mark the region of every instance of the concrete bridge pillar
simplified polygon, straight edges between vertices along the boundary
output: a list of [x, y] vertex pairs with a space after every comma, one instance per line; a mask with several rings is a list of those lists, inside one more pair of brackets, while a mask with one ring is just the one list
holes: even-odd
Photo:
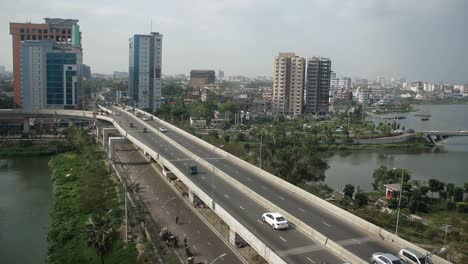
[[189, 189], [188, 194], [188, 199], [191, 204], [194, 205], [195, 201], [195, 195], [193, 191]]
[[28, 134], [30, 131], [30, 118], [24, 118], [23, 121], [23, 133]]
[[116, 142], [120, 142], [125, 141], [125, 137], [109, 137], [108, 142], [109, 147], [108, 150], [108, 158], [112, 161], [115, 155], [114, 151], [115, 145]]
[[108, 138], [111, 136], [120, 136], [120, 134], [117, 129], [113, 128], [103, 128], [102, 133], [102, 141], [104, 149], [107, 149], [108, 145]]
[[231, 228], [233, 227], [230, 227], [229, 232], [229, 243], [234, 246], [241, 245], [245, 245], [247, 244], [245, 240], [235, 232], [236, 231]]

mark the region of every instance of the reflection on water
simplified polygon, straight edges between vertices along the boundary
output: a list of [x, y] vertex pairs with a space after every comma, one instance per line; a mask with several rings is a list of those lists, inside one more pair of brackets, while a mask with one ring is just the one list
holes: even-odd
[[[336, 189], [342, 189], [345, 185], [349, 183], [360, 186], [361, 189], [372, 190], [372, 172], [382, 164], [390, 168], [397, 167], [401, 167], [410, 170], [412, 174], [412, 178], [425, 181], [432, 178], [438, 179], [444, 182], [450, 182], [460, 185], [468, 181], [468, 137], [454, 137], [446, 140], [438, 147], [428, 151], [424, 152], [378, 151], [344, 151], [328, 154], [325, 158], [328, 162], [330, 167], [326, 172], [326, 183]], [[468, 130], [468, 105], [424, 105], [415, 107], [421, 110], [417, 112], [403, 114], [408, 118], [399, 121], [402, 126], [420, 131], [435, 130]], [[419, 117], [413, 116], [416, 114], [428, 114], [432, 115], [429, 121], [422, 122]], [[389, 120], [373, 118], [370, 119], [376, 123]]]
[[50, 157], [32, 157], [30, 158], [16, 158], [0, 159], [0, 263], [22, 263], [26, 264], [33, 263], [44, 263], [46, 258], [47, 248], [47, 230], [49, 223], [49, 208], [51, 196], [50, 174], [47, 163]]

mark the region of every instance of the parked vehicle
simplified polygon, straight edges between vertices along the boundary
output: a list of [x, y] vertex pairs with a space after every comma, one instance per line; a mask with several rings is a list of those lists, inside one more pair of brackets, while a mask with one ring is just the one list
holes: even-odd
[[131, 122], [129, 125], [130, 128], [133, 128], [134, 126], [135, 125]]
[[147, 127], [143, 128], [143, 133], [147, 133], [147, 128], [145, 128]]
[[397, 257], [389, 253], [374, 253], [371, 258], [370, 261], [372, 264], [402, 264], [402, 261]]
[[287, 229], [289, 226], [288, 221], [279, 213], [271, 212], [267, 212], [262, 215], [262, 219], [263, 221], [271, 226], [275, 229]]
[[410, 248], [404, 248], [399, 251], [398, 256], [400, 258], [407, 264], [426, 264], [430, 263], [425, 255], [421, 253], [420, 252]]

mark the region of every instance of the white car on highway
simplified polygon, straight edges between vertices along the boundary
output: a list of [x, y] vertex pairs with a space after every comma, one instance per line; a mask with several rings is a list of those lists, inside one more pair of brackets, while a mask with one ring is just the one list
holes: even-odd
[[147, 117], [146, 115], [142, 117], [142, 120], [145, 121], [150, 121], [152, 118], [148, 116]]
[[281, 214], [273, 212], [267, 212], [262, 215], [262, 219], [263, 221], [271, 226], [275, 229], [287, 229], [289, 226], [288, 222]]
[[162, 132], [166, 132], [169, 130], [165, 129], [167, 128], [161, 127], [158, 129]]

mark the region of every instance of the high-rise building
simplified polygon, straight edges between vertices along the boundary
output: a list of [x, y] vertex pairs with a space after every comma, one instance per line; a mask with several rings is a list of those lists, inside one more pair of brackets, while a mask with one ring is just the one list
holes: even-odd
[[295, 55], [295, 53], [280, 53], [275, 59], [274, 67], [273, 90], [272, 106], [274, 114], [289, 116], [297, 116], [302, 114], [303, 106], [304, 85], [305, 67], [306, 59]]
[[5, 66], [1, 65], [0, 66], [0, 74], [2, 74], [6, 72], [6, 70]]
[[13, 57], [13, 71], [14, 101], [15, 105], [18, 107], [22, 105], [21, 76], [21, 41], [47, 40], [51, 40], [57, 45], [64, 48], [71, 47], [81, 50], [81, 33], [79, 29], [78, 20], [74, 19], [48, 18], [45, 18], [45, 23], [10, 23], [10, 34], [12, 35]]
[[191, 87], [198, 90], [203, 88], [205, 85], [215, 83], [215, 71], [213, 70], [191, 70], [190, 75], [190, 83]]
[[329, 104], [329, 91], [330, 87], [331, 65], [331, 60], [328, 58], [318, 57], [314, 57], [308, 60], [307, 73], [307, 81], [305, 95], [305, 112], [308, 113], [314, 114], [318, 116], [322, 116], [328, 114]]
[[224, 80], [224, 71], [220, 70], [218, 70], [218, 80], [220, 81]]
[[79, 72], [79, 77], [80, 75], [81, 80], [90, 80], [91, 78], [91, 70], [90, 66], [84, 64], [80, 64], [78, 68]]
[[81, 49], [70, 47], [59, 46], [54, 41], [46, 40], [36, 41], [21, 41], [21, 59], [20, 63], [21, 69], [20, 73], [21, 81], [22, 100], [21, 104], [24, 109], [41, 109], [46, 108], [71, 109], [75, 109], [80, 105], [81, 97], [79, 86], [80, 77], [79, 70], [82, 60]]
[[162, 70], [162, 35], [156, 32], [153, 32], [148, 35], [135, 35], [129, 39], [129, 74], [128, 95], [138, 109], [150, 109], [154, 112], [160, 108], [160, 104], [162, 84], [161, 72]]

